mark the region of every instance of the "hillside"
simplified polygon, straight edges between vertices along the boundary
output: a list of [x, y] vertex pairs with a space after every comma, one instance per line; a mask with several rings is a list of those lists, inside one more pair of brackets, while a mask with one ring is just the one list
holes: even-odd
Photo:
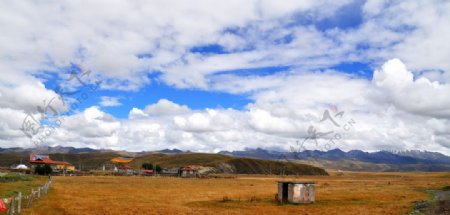
[[0, 153], [0, 167], [8, 167], [14, 164], [18, 164], [22, 161], [23, 163], [27, 163], [29, 159], [29, 155], [27, 154], [6, 153]]
[[[286, 162], [249, 158], [238, 158], [226, 155], [217, 154], [197, 153], [169, 154], [153, 153], [136, 157], [130, 164], [136, 168], [141, 168], [143, 163], [148, 162], [159, 165], [165, 168], [173, 168], [187, 166], [209, 167], [209, 172], [222, 173], [255, 174], [275, 174], [298, 175], [328, 175], [326, 171], [320, 168], [304, 164], [295, 164]], [[89, 170], [90, 169], [100, 169], [103, 164], [115, 157], [120, 156], [120, 154], [111, 152], [88, 152], [86, 153], [71, 154], [69, 153], [61, 153], [49, 154], [53, 160], [66, 161], [75, 165], [77, 169]], [[24, 163], [28, 163], [29, 155], [21, 153], [0, 153], [0, 166], [8, 167], [13, 164]]]
[[297, 164], [286, 162], [266, 160], [250, 158], [237, 158], [226, 155], [217, 154], [195, 153], [187, 153], [185, 154], [175, 154], [171, 155], [163, 154], [150, 154], [135, 158], [135, 160], [130, 164], [137, 168], [141, 166], [143, 162], [148, 162], [160, 165], [161, 166], [169, 168], [186, 166], [195, 165], [209, 167], [213, 167], [218, 172], [227, 173], [250, 174], [275, 174], [298, 175], [329, 175], [326, 171], [320, 168], [304, 164]]
[[307, 164], [315, 166], [326, 169], [342, 170], [351, 171], [362, 171], [385, 172], [448, 172], [450, 169], [450, 165], [442, 164], [404, 164], [400, 165], [390, 164], [380, 164], [349, 160], [343, 160], [335, 161], [315, 159], [309, 160], [297, 160], [292, 162]]
[[[110, 152], [102, 153], [95, 152], [93, 153], [71, 154], [62, 153], [50, 154], [51, 159], [61, 161], [66, 161], [74, 165], [78, 168], [80, 167], [83, 169], [96, 169], [101, 167], [103, 163], [108, 161], [114, 157], [120, 156], [119, 154]], [[28, 154], [4, 153], [0, 153], [0, 166], [4, 167], [8, 167], [14, 164], [23, 163], [28, 164], [29, 158]]]

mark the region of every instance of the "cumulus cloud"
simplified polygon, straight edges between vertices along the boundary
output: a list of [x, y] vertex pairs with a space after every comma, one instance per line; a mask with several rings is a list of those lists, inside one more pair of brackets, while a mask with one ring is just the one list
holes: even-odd
[[166, 99], [161, 99], [155, 104], [146, 106], [144, 110], [145, 113], [151, 115], [172, 115], [186, 113], [190, 111], [190, 109], [185, 105], [179, 105], [170, 101]]
[[100, 105], [106, 107], [119, 106], [123, 104], [120, 102], [120, 98], [116, 97], [102, 96], [101, 98]]
[[[356, 123], [335, 147], [346, 149], [378, 150], [383, 149], [419, 149], [437, 151], [450, 154], [449, 113], [450, 49], [447, 39], [450, 35], [448, 26], [450, 5], [449, 1], [401, 1], [395, 2], [368, 0], [360, 6], [353, 1], [245, 1], [209, 2], [197, 1], [186, 4], [177, 1], [157, 2], [132, 2], [117, 0], [89, 2], [54, 2], [4, 1], [0, 3], [0, 25], [3, 29], [0, 44], [0, 147], [32, 145], [20, 129], [26, 114], [39, 115], [37, 107], [59, 96], [45, 85], [49, 75], [61, 76], [61, 69], [75, 63], [90, 69], [102, 80], [101, 89], [135, 91], [152, 83], [152, 73], [158, 74], [156, 79], [172, 87], [224, 92], [248, 97], [252, 101], [241, 110], [227, 109], [213, 109], [195, 110], [168, 100], [162, 95], [159, 101], [144, 108], [131, 108], [127, 119], [117, 119], [100, 108], [120, 105], [120, 98], [103, 96], [98, 107], [91, 107], [64, 117], [63, 123], [44, 142], [50, 145], [66, 145], [135, 150], [154, 150], [168, 147], [202, 151], [234, 150], [249, 147], [270, 147], [286, 149], [298, 140], [308, 137], [308, 128], [312, 125], [320, 131], [340, 131], [332, 124], [319, 122], [325, 110], [337, 109], [345, 112], [342, 123], [353, 119]], [[331, 69], [335, 64], [361, 62], [377, 68], [372, 79]], [[360, 21], [352, 25], [342, 25], [327, 21], [335, 19], [349, 6]], [[261, 75], [258, 69], [267, 67], [284, 67], [279, 73]], [[218, 52], [195, 52], [194, 49], [209, 46], [218, 47]], [[53, 105], [58, 112], [64, 112], [67, 108], [56, 99]], [[254, 69], [255, 75], [240, 75], [242, 69]], [[317, 148], [316, 143], [309, 143], [308, 147]], [[329, 136], [319, 139], [325, 142]]]
[[177, 127], [181, 129], [186, 131], [199, 132], [218, 131], [223, 130], [230, 130], [235, 129], [235, 121], [232, 117], [234, 111], [226, 111], [222, 110], [217, 111], [217, 110], [208, 109], [203, 113], [196, 113], [190, 114], [185, 117], [178, 116], [174, 117], [174, 122]]
[[[59, 2], [55, 5], [31, 2], [3, 2], [0, 21], [4, 34], [0, 40], [3, 66], [16, 75], [25, 71], [35, 73], [43, 70], [54, 71], [71, 63], [81, 64], [103, 76], [103, 89], [137, 90], [151, 81], [146, 74], [157, 71], [162, 73], [161, 80], [178, 87], [208, 88], [207, 75], [226, 70], [282, 65], [306, 68], [322, 68], [344, 62], [358, 61], [380, 63], [389, 58], [398, 57], [405, 60], [414, 70], [449, 69], [450, 65], [446, 60], [449, 55], [446, 40], [450, 33], [445, 26], [450, 17], [446, 12], [450, 5], [447, 1], [392, 2], [388, 4], [383, 1], [367, 1], [362, 8], [355, 7], [353, 12], [362, 16], [361, 23], [349, 28], [331, 25], [324, 29], [319, 26], [323, 21], [338, 18], [340, 9], [353, 5], [353, 1], [282, 1], [274, 5], [266, 1], [256, 1], [216, 3], [195, 2], [188, 5], [174, 2], [161, 3], [147, 2], [132, 3], [119, 1], [99, 1], [93, 4]], [[221, 54], [192, 53], [191, 48], [217, 44], [229, 52]], [[430, 58], [424, 58], [422, 53], [426, 53]]]
[[399, 59], [393, 59], [384, 64], [381, 69], [375, 71], [373, 81], [377, 86], [383, 90], [383, 95], [387, 97], [390, 101], [400, 108], [409, 111], [420, 114], [428, 115], [436, 117], [450, 117], [450, 97], [448, 96], [450, 91], [450, 84], [441, 84], [436, 81], [431, 81], [424, 77], [419, 78], [414, 80], [412, 72], [408, 71], [405, 65]]
[[[264, 88], [253, 92], [254, 103], [248, 104], [244, 110], [222, 109], [193, 110], [165, 99], [149, 105], [143, 109], [133, 108], [130, 112], [128, 119], [117, 119], [96, 107], [91, 107], [82, 112], [68, 117], [60, 128], [47, 140], [47, 144], [54, 145], [64, 144], [69, 145], [134, 150], [155, 150], [163, 148], [178, 148], [186, 150], [216, 152], [222, 150], [234, 150], [259, 147], [289, 150], [291, 146], [296, 146], [296, 142], [310, 138], [309, 127], [323, 133], [333, 132], [322, 137], [318, 137], [316, 142], [311, 139], [305, 142], [305, 148], [318, 149], [340, 148], [344, 150], [359, 149], [373, 151], [383, 149], [394, 150], [415, 149], [435, 151], [450, 154], [448, 143], [450, 121], [445, 117], [432, 115], [405, 108], [401, 100], [408, 92], [417, 81], [401, 61], [394, 59], [387, 62], [376, 71], [372, 82], [349, 75], [331, 71], [325, 72], [293, 73], [289, 76], [266, 76], [267, 79], [276, 78], [284, 79], [268, 89]], [[327, 109], [340, 127], [327, 120], [321, 122]], [[11, 138], [20, 138], [19, 134], [3, 128], [4, 136], [8, 131]], [[331, 138], [333, 141], [329, 148], [324, 148]], [[248, 77], [248, 84], [255, 83], [252, 77]], [[426, 107], [433, 113], [434, 105]], [[237, 84], [246, 84], [240, 78]], [[346, 124], [350, 126], [348, 130], [343, 130]], [[342, 110], [342, 116], [335, 115]], [[403, 94], [397, 97], [396, 92]], [[254, 88], [259, 89], [257, 83]]]

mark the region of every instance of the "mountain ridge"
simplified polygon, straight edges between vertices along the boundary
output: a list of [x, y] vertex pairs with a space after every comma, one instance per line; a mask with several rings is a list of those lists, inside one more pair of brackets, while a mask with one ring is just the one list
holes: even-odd
[[[243, 157], [276, 160], [284, 159], [289, 160], [316, 160], [339, 161], [356, 161], [377, 164], [410, 165], [418, 164], [425, 165], [435, 164], [450, 165], [450, 157], [438, 152], [421, 151], [417, 150], [391, 151], [386, 150], [374, 152], [365, 152], [361, 150], [352, 150], [345, 152], [338, 148], [332, 149], [328, 151], [310, 150], [306, 150], [299, 152], [290, 152], [271, 150], [256, 148], [254, 149], [249, 148], [239, 151], [221, 151], [217, 153], [237, 157]], [[135, 157], [144, 155], [157, 153], [168, 154], [175, 154], [192, 153], [189, 151], [184, 151], [175, 148], [171, 149], [166, 149], [155, 151], [130, 152], [122, 150], [102, 149], [94, 149], [86, 147], [81, 148], [57, 146], [52, 147], [47, 146], [36, 148], [23, 148], [19, 147], [5, 148], [0, 148], [0, 154], [10, 153], [23, 155], [32, 153], [53, 154], [73, 154], [96, 153], [112, 153], [124, 156], [130, 156]]]

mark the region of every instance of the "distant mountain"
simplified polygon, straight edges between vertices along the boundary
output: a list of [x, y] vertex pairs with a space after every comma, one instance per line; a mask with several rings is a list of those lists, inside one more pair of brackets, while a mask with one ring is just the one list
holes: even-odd
[[158, 151], [157, 152], [165, 154], [178, 154], [185, 153], [184, 151], [177, 149], [166, 149]]
[[108, 151], [110, 152], [114, 150], [99, 150], [88, 148], [81, 148], [69, 147], [57, 146], [53, 147], [45, 146], [46, 147], [30, 148], [22, 148], [18, 147], [8, 148], [0, 148], [0, 153], [6, 153], [25, 154], [36, 153], [49, 154], [62, 153], [73, 154], [86, 153], [97, 152]]
[[218, 153], [230, 155], [237, 157], [244, 157], [268, 159], [277, 160], [277, 159], [300, 160], [312, 160], [335, 161], [356, 161], [371, 164], [407, 165], [420, 165], [425, 168], [429, 165], [445, 165], [438, 168], [441, 170], [446, 168], [450, 171], [450, 166], [445, 166], [450, 164], [450, 157], [437, 152], [417, 151], [407, 151], [389, 152], [391, 151], [366, 152], [359, 150], [352, 150], [348, 152], [345, 152], [339, 149], [335, 149], [327, 151], [311, 150], [307, 150], [299, 152], [283, 152], [266, 150], [258, 148], [256, 149], [248, 149], [241, 151], [232, 151], [234, 152], [223, 151]]
[[218, 154], [230, 155], [236, 157], [240, 157], [257, 158], [264, 159], [277, 160], [281, 158], [283, 154], [283, 152], [273, 151], [266, 150], [264, 149], [259, 148], [255, 149], [247, 149], [243, 151], [235, 151], [231, 152], [227, 151], [220, 151]]
[[404, 156], [417, 158], [419, 159], [431, 161], [435, 161], [437, 163], [445, 163], [450, 164], [450, 157], [442, 154], [441, 153], [424, 151], [414, 150], [409, 150], [407, 151], [399, 151], [391, 152], [399, 155]]
[[177, 149], [166, 149], [158, 151], [147, 151], [137, 152], [119, 151], [108, 149], [94, 149], [85, 147], [83, 148], [68, 147], [60, 146], [56, 146], [52, 147], [48, 146], [42, 146], [44, 147], [30, 148], [22, 148], [18, 147], [6, 148], [0, 148], [0, 154], [10, 153], [19, 154], [29, 154], [33, 153], [44, 154], [71, 154], [94, 153], [117, 153], [124, 156], [134, 156], [132, 157], [148, 154], [155, 153], [172, 154], [176, 154], [185, 153], [187, 152]]
[[[239, 157], [254, 158], [269, 160], [287, 160], [297, 162], [308, 162], [315, 161], [317, 166], [325, 168], [368, 171], [450, 171], [450, 157], [437, 152], [420, 151], [416, 150], [408, 151], [389, 151], [367, 152], [359, 150], [353, 150], [346, 152], [339, 149], [334, 149], [327, 151], [311, 150], [307, 150], [299, 152], [284, 152], [257, 148], [255, 149], [247, 149], [240, 151], [222, 151], [217, 154]], [[139, 157], [154, 154], [165, 154], [170, 155], [191, 154], [191, 151], [184, 151], [177, 149], [165, 149], [157, 151], [147, 151], [137, 152], [117, 151], [106, 149], [81, 148], [57, 146], [55, 147], [40, 147], [36, 149], [26, 149], [17, 147], [11, 148], [0, 148], [0, 164], [10, 165], [14, 162], [28, 159], [28, 155], [32, 153], [51, 154], [62, 159], [67, 159], [76, 164], [81, 156], [97, 155], [109, 160], [112, 156], [124, 156]], [[74, 157], [70, 155], [79, 155]], [[101, 154], [108, 154], [108, 156]]]

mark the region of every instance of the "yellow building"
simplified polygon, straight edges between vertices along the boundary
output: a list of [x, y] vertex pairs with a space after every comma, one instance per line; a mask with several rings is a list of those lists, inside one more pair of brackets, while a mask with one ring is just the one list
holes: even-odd
[[70, 164], [56, 164], [56, 167], [54, 167], [58, 170], [64, 170], [73, 171], [75, 170], [75, 166]]

